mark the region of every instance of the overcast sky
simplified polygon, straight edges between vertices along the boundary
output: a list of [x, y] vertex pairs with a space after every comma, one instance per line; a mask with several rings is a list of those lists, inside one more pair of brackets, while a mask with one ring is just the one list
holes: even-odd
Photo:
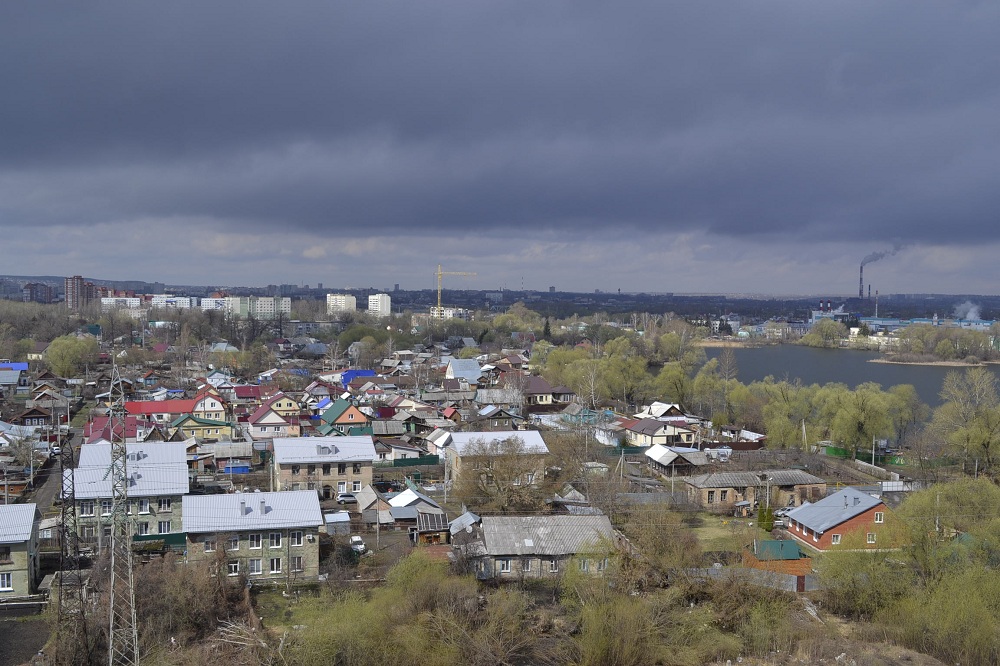
[[446, 2], [46, 2], [33, 0], [0, 7], [0, 274], [65, 275], [217, 285], [291, 283], [328, 286], [431, 288], [436, 264], [479, 276], [446, 279], [451, 287], [544, 289], [857, 295], [859, 265], [866, 256], [899, 248], [865, 267], [866, 282], [882, 292], [1000, 293], [1000, 2], [900, 0], [816, 2], [618, 2], [560, 1]]

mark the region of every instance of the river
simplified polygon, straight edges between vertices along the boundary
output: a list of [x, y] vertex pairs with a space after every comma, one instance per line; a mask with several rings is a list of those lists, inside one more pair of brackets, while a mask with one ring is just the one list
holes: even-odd
[[[923, 401], [932, 407], [941, 405], [940, 391], [947, 372], [964, 370], [958, 367], [871, 363], [870, 360], [880, 358], [880, 354], [875, 352], [841, 349], [824, 349], [793, 345], [774, 345], [755, 348], [733, 348], [738, 369], [737, 379], [745, 384], [761, 380], [769, 375], [778, 380], [800, 380], [804, 384], [844, 383], [851, 388], [865, 382], [876, 382], [886, 389], [899, 384], [912, 384]], [[708, 359], [719, 357], [723, 348], [709, 347], [705, 349]], [[988, 365], [989, 369], [998, 374], [998, 365]]]

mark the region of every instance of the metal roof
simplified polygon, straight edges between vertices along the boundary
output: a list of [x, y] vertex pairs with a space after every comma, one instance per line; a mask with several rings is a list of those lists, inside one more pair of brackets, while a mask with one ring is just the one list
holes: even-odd
[[689, 477], [684, 480], [689, 484], [699, 488], [730, 488], [762, 486], [768, 483], [773, 486], [786, 486], [820, 484], [826, 483], [823, 479], [799, 470], [764, 470], [751, 472], [727, 472], [706, 474]]
[[388, 500], [389, 505], [393, 507], [400, 507], [417, 505], [421, 503], [425, 503], [432, 507], [440, 508], [440, 504], [429, 497], [408, 487], [407, 489], [394, 496]]
[[562, 515], [562, 516], [482, 517], [483, 538], [487, 555], [527, 555], [560, 556], [576, 554], [597, 546], [601, 540], [612, 540], [613, 531], [609, 518], [604, 515], [595, 516]]
[[20, 370], [0, 370], [0, 385], [15, 385], [19, 383], [21, 372]]
[[287, 438], [274, 438], [273, 443], [274, 458], [278, 464], [365, 461], [373, 461], [376, 457], [373, 439], [370, 435], [358, 436]]
[[814, 503], [801, 506], [789, 512], [786, 518], [793, 520], [814, 531], [821, 534], [829, 529], [884, 503], [881, 500], [854, 488], [848, 487], [842, 490]]
[[[181, 465], [168, 465], [127, 470], [129, 481], [127, 492], [130, 497], [176, 496], [187, 494], [189, 488], [189, 482], [186, 462]], [[73, 469], [76, 499], [107, 499], [113, 496], [111, 478], [109, 472], [109, 466], [79, 468]]]
[[535, 454], [548, 454], [549, 451], [539, 431], [495, 431], [467, 432], [456, 432], [451, 434], [452, 446], [460, 455], [465, 455], [472, 444], [484, 441], [489, 444], [512, 438], [518, 438], [524, 443], [524, 453]]
[[297, 491], [239, 493], [216, 495], [183, 496], [182, 523], [184, 532], [193, 533], [279, 529], [302, 527], [318, 527], [324, 523], [317, 492], [309, 490]]
[[34, 503], [21, 504], [0, 505], [0, 543], [10, 544], [24, 542], [30, 539], [37, 514], [37, 509]]
[[[129, 470], [145, 467], [178, 464], [186, 467], [186, 444], [182, 442], [148, 442], [144, 443], [126, 443], [127, 458], [126, 465]], [[111, 443], [102, 440], [84, 444], [80, 448], [78, 468], [89, 467], [100, 467], [106, 470], [111, 464]]]

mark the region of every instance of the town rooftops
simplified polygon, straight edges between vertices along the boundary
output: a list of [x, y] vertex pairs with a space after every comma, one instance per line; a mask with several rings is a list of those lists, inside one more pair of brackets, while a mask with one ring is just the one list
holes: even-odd
[[524, 443], [524, 453], [535, 454], [548, 454], [549, 451], [539, 431], [488, 431], [484, 432], [459, 432], [451, 433], [451, 445], [459, 455], [466, 455], [474, 445], [480, 442], [493, 443], [512, 438], [518, 438]]
[[778, 487], [785, 486], [825, 484], [824, 480], [800, 470], [763, 470], [751, 472], [728, 472], [707, 474], [689, 477], [685, 479], [688, 484], [700, 488], [730, 488], [763, 486], [767, 484]]
[[854, 488], [848, 487], [813, 504], [805, 504], [789, 512], [787, 518], [800, 524], [820, 534], [875, 507], [884, 504], [881, 500]]
[[278, 465], [314, 462], [330, 462], [373, 461], [376, 456], [374, 442], [370, 435], [357, 436], [329, 437], [274, 438], [273, 442], [274, 458]]
[[[126, 443], [126, 468], [130, 470], [146, 467], [176, 464], [186, 467], [186, 446], [184, 442], [149, 442], [145, 443]], [[91, 467], [98, 467], [106, 471], [111, 465], [111, 444], [107, 442], [94, 442], [81, 445], [80, 450], [78, 468]]]
[[611, 541], [613, 537], [613, 528], [607, 515], [573, 516], [569, 515], [515, 517], [497, 516], [482, 518], [482, 533], [487, 555], [526, 555], [561, 556], [577, 554], [598, 546], [602, 540]]
[[36, 504], [32, 503], [21, 504], [0, 505], [0, 543], [11, 544], [27, 541], [31, 536], [37, 512]]
[[312, 490], [296, 491], [241, 493], [214, 495], [187, 495], [182, 498], [182, 517], [183, 531], [190, 533], [206, 533], [232, 531], [318, 527], [324, 523], [317, 493]]

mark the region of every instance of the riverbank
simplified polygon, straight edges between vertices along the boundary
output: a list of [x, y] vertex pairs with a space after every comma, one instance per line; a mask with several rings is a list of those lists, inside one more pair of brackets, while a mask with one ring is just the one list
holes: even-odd
[[738, 340], [714, 339], [701, 339], [694, 344], [697, 346], [711, 348], [752, 348], [761, 347], [760, 343]]
[[982, 362], [971, 364], [961, 361], [922, 361], [916, 362], [900, 361], [896, 361], [889, 359], [880, 358], [878, 359], [872, 359], [867, 362], [871, 363], [910, 366], [963, 367], [965, 368], [982, 367], [988, 364]]

